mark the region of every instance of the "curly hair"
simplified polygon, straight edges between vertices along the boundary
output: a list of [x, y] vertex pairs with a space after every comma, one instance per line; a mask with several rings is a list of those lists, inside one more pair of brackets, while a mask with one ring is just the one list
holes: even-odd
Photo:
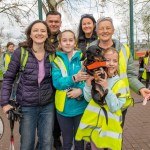
[[[32, 48], [33, 44], [33, 41], [30, 36], [32, 28], [35, 24], [40, 23], [44, 24], [46, 27], [48, 35], [48, 37], [52, 36], [51, 35], [49, 28], [46, 22], [41, 20], [36, 20], [30, 24], [26, 30], [25, 35], [26, 33], [26, 41], [19, 43], [19, 47], [30, 48]], [[48, 38], [47, 38], [44, 45], [45, 50], [47, 50], [52, 53], [56, 52], [55, 51], [55, 49], [53, 45], [48, 39]]]

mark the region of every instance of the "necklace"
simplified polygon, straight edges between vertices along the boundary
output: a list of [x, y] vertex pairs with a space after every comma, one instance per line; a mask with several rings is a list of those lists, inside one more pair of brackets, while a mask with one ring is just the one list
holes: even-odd
[[33, 52], [37, 53], [37, 51], [32, 48], [31, 48]]

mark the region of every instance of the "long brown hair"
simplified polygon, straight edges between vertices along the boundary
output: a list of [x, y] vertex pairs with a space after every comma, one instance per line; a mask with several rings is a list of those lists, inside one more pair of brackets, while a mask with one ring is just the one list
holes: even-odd
[[26, 30], [25, 35], [26, 33], [26, 41], [19, 43], [19, 47], [30, 48], [32, 48], [33, 44], [33, 41], [30, 36], [33, 25], [38, 24], [36, 23], [41, 23], [45, 25], [47, 30], [48, 36], [48, 37], [45, 42], [44, 47], [44, 49], [50, 51], [48, 52], [54, 53], [55, 51], [53, 44], [47, 39], [51, 36], [51, 34], [49, 28], [45, 21], [40, 20], [36, 20], [30, 24]]

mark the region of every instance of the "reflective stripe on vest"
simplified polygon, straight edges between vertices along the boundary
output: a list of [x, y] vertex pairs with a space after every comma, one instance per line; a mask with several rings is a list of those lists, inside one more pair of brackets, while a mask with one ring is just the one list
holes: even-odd
[[64, 77], [68, 76], [66, 67], [64, 63], [61, 58], [57, 56], [54, 60], [55, 64], [58, 66], [61, 71], [63, 77]]
[[9, 62], [10, 64], [11, 56], [6, 53], [5, 56], [4, 62], [5, 70], [9, 69], [8, 68]]
[[126, 86], [128, 87], [128, 91], [130, 94], [129, 85], [129, 84], [127, 76], [127, 68], [128, 60], [130, 56], [130, 51], [129, 47], [125, 44], [121, 47], [121, 49], [119, 53], [119, 74], [121, 79], [123, 79], [126, 84]]
[[82, 118], [81, 119], [79, 127], [77, 131], [76, 138], [76, 140], [83, 140], [81, 139], [88, 141], [92, 140], [96, 146], [96, 147], [101, 148], [110, 148], [114, 150], [119, 150], [121, 149], [122, 137], [122, 132], [121, 123], [122, 113], [120, 109], [117, 111], [113, 113], [110, 112], [107, 105], [104, 105], [105, 110], [107, 111], [108, 117], [108, 124], [106, 124], [106, 119], [103, 111], [99, 105], [97, 104], [92, 100], [91, 100], [84, 113]]
[[[55, 105], [57, 110], [61, 112], [63, 112], [66, 98], [66, 91], [64, 90], [56, 90], [55, 97]], [[66, 67], [64, 63], [61, 58], [57, 56], [54, 60], [54, 62], [61, 71], [63, 77], [64, 77], [68, 76]]]
[[101, 137], [105, 137], [108, 136], [112, 138], [121, 139], [122, 139], [122, 134], [114, 132], [108, 131], [103, 132], [102, 129], [94, 129], [97, 130], [99, 132]]
[[129, 47], [125, 44], [123, 44], [119, 53], [119, 75], [121, 79], [125, 82], [128, 94], [129, 94], [129, 98], [126, 99], [126, 105], [125, 103], [124, 108], [130, 106], [128, 105], [133, 105], [133, 100], [130, 95], [129, 80], [128, 82], [127, 71], [127, 66], [130, 55], [130, 51]]
[[[123, 121], [122, 120], [122, 117], [120, 116], [118, 116], [114, 114], [112, 116], [112, 113], [108, 112], [107, 111], [108, 118], [114, 119], [115, 120], [119, 122]], [[98, 109], [94, 106], [89, 105], [89, 107], [87, 107], [87, 110], [97, 113], [99, 113], [99, 109]], [[101, 116], [105, 117], [105, 115], [103, 111], [101, 111], [100, 114]]]
[[131, 96], [128, 91], [128, 87], [126, 87], [126, 85], [124, 81], [120, 80], [117, 82], [116, 82], [112, 88], [113, 93], [118, 93], [122, 94], [118, 97], [121, 98], [126, 98], [126, 101], [122, 108], [123, 109], [128, 108], [126, 107], [132, 106], [134, 101], [133, 100]]

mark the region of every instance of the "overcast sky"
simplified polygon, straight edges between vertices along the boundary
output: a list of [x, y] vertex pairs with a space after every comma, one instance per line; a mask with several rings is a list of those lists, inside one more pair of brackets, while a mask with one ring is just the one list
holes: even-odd
[[[100, 4], [97, 8], [98, 3], [97, 5], [95, 1], [95, 0], [92, 1], [91, 6], [89, 5], [91, 1], [92, 0], [89, 0], [89, 3], [87, 2], [88, 0], [81, 1], [83, 2], [81, 4], [77, 3], [77, 1], [71, 0], [72, 3], [71, 3], [73, 7], [71, 9], [68, 5], [67, 7], [67, 4], [62, 7], [58, 8], [58, 12], [59, 10], [62, 14], [62, 30], [65, 29], [71, 29], [75, 31], [78, 27], [79, 21], [81, 17], [81, 15], [86, 13], [91, 14], [93, 14], [96, 20], [100, 17], [103, 16], [111, 16], [113, 19], [114, 25], [116, 29], [119, 26], [121, 26], [121, 18], [114, 12], [117, 10], [116, 6], [113, 5], [113, 3], [110, 3], [103, 9]], [[16, 23], [15, 22], [13, 26], [9, 21], [9, 20], [5, 14], [0, 13], [1, 22], [0, 24], [0, 28], [3, 27], [4, 27], [4, 34], [10, 34], [13, 38], [8, 40], [14, 40], [16, 44], [17, 43], [19, 39], [23, 38], [23, 33], [26, 27], [33, 21], [37, 19], [38, 19], [38, 6], [36, 5], [32, 8], [34, 8], [35, 14], [33, 15], [34, 14], [29, 15], [29, 21], [28, 22], [24, 20], [24, 18], [20, 19], [25, 23], [23, 24], [24, 28], [21, 27]], [[33, 5], [33, 1], [31, 0], [5, 0], [5, 3], [6, 1], [8, 5], [11, 3], [19, 1], [22, 2], [24, 1], [24, 4], [28, 6], [28, 5], [31, 6], [31, 2]], [[3, 45], [8, 42], [7, 36], [6, 39], [0, 39], [0, 41], [3, 40]], [[45, 21], [45, 15], [43, 11], [43, 18]], [[0, 4], [1, 6], [1, 2]]]

